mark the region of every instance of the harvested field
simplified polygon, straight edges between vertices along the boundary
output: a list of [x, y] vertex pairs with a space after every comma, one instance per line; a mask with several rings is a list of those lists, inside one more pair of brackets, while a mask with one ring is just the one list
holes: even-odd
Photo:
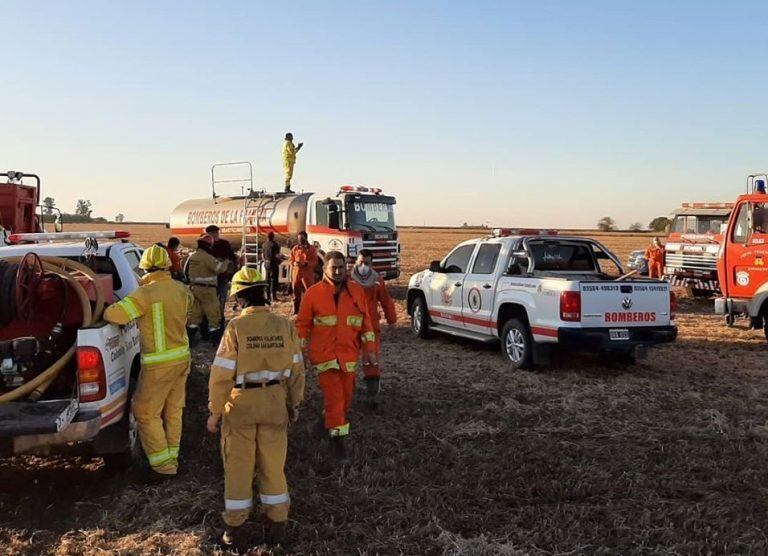
[[[679, 317], [680, 335], [677, 343], [650, 351], [649, 358], [633, 368], [609, 366], [595, 357], [565, 358], [535, 372], [509, 373], [496, 347], [438, 337], [428, 341], [414, 339], [408, 330], [404, 304], [398, 300], [400, 323], [384, 332], [384, 410], [377, 416], [358, 404], [352, 413], [351, 465], [329, 477], [322, 474], [326, 446], [313, 430], [322, 405], [312, 376], [300, 422], [290, 430], [288, 476], [293, 501], [289, 547], [279, 553], [320, 554], [566, 555], [571, 554], [767, 554], [766, 520], [768, 496], [763, 480], [768, 472], [768, 348], [762, 333], [725, 327], [706, 302], [683, 299]], [[172, 484], [141, 488], [120, 477], [108, 477], [98, 460], [19, 458], [0, 461], [0, 554], [215, 554], [223, 489], [217, 440], [205, 432], [206, 373], [214, 352], [208, 347], [196, 350], [189, 388], [182, 453], [183, 474]], [[405, 277], [443, 255], [457, 241], [478, 235], [478, 231], [405, 229], [402, 234]], [[648, 243], [649, 235], [606, 234], [599, 238], [621, 256]], [[162, 226], [127, 226], [140, 244], [166, 237]], [[406, 279], [399, 280], [396, 290], [402, 296]], [[286, 314], [290, 306], [281, 302], [276, 309]], [[260, 527], [252, 527], [255, 541]]]

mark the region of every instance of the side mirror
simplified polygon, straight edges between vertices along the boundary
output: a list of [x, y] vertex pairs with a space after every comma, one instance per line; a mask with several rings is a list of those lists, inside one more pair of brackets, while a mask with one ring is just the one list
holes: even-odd
[[432, 261], [430, 264], [429, 268], [430, 272], [438, 273], [442, 272], [441, 264], [440, 261]]
[[338, 230], [340, 227], [340, 220], [338, 212], [330, 212], [329, 210], [328, 217], [328, 222], [329, 228]]
[[61, 233], [63, 230], [63, 224], [60, 215], [57, 215], [54, 221], [54, 229], [56, 233]]

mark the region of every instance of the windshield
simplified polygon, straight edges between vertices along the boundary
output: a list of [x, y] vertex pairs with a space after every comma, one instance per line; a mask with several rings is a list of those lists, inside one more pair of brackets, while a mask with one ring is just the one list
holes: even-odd
[[349, 203], [348, 211], [349, 225], [352, 230], [385, 231], [395, 231], [394, 205], [392, 204], [379, 201], [356, 200]]
[[679, 215], [674, 219], [670, 232], [684, 234], [690, 234], [713, 235], [721, 233], [721, 225], [729, 220], [727, 215], [708, 216], [696, 215]]

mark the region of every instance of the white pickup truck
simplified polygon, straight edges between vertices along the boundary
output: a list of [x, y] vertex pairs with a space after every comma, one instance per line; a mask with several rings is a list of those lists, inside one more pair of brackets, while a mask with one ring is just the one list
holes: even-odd
[[618, 259], [599, 242], [579, 237], [567, 237], [528, 231], [495, 230], [491, 236], [462, 242], [441, 261], [432, 261], [430, 268], [411, 277], [407, 295], [407, 306], [413, 332], [422, 339], [435, 331], [482, 341], [501, 341], [501, 349], [513, 369], [523, 369], [548, 362], [551, 348], [608, 353], [622, 362], [634, 363], [636, 348], [675, 340], [677, 333], [675, 322], [676, 299], [666, 282], [644, 279], [628, 280]]
[[[26, 453], [46, 453], [62, 451], [102, 456], [108, 465], [125, 467], [141, 456], [136, 426], [130, 411], [130, 401], [140, 369], [139, 332], [135, 322], [123, 328], [101, 321], [84, 328], [71, 321], [64, 326], [63, 336], [76, 344], [76, 356], [39, 400], [33, 401], [27, 397], [0, 403], [0, 457]], [[43, 257], [65, 258], [86, 265], [110, 285], [109, 295], [116, 301], [138, 288], [138, 265], [142, 252], [141, 248], [125, 240], [114, 240], [123, 236], [108, 232], [79, 232], [72, 234], [56, 234], [57, 242], [24, 243], [0, 247], [0, 262], [33, 253]], [[0, 395], [6, 394], [29, 378], [28, 372], [45, 359], [45, 338], [40, 336], [36, 321], [42, 320], [48, 313], [48, 307], [39, 306], [30, 323], [20, 318], [0, 327]], [[56, 313], [62, 305], [62, 295], [57, 295], [48, 302]], [[47, 234], [24, 234], [30, 238], [46, 238]], [[89, 242], [90, 250], [85, 248], [83, 238]]]

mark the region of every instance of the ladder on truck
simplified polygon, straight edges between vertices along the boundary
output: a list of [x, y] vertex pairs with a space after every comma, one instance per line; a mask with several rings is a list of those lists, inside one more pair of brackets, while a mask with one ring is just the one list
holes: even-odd
[[241, 249], [244, 265], [260, 268], [261, 258], [261, 221], [263, 217], [270, 218], [279, 198], [278, 194], [252, 190], [244, 197], [243, 214], [243, 220]]

